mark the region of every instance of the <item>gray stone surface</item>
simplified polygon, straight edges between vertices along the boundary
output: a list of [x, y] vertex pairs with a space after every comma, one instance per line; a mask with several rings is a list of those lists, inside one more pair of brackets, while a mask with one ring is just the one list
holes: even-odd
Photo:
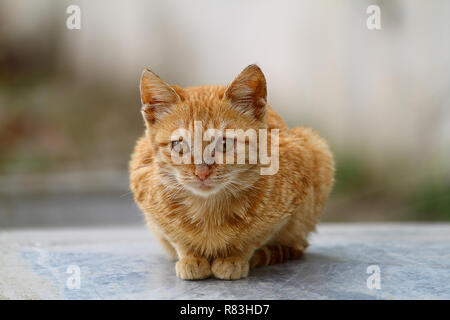
[[[109, 228], [0, 231], [0, 298], [7, 299], [212, 299], [436, 299], [450, 299], [450, 224], [322, 224], [312, 238], [312, 243], [306, 254], [301, 260], [253, 270], [247, 279], [235, 281], [222, 281], [214, 279], [199, 281], [185, 281], [175, 278], [174, 263], [168, 260], [145, 227], [121, 228]], [[367, 284], [367, 267], [377, 265], [380, 269], [381, 289], [368, 289]], [[67, 271], [72, 264], [80, 268], [80, 289], [69, 289], [67, 283], [71, 276]]]

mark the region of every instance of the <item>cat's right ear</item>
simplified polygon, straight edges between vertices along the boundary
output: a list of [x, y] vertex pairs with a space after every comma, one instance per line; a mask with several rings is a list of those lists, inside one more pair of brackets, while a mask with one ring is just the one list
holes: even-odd
[[257, 65], [253, 64], [244, 69], [233, 82], [229, 85], [224, 94], [225, 98], [229, 100], [234, 107], [244, 113], [250, 114], [260, 120], [264, 119], [266, 110], [267, 98], [267, 90], [265, 77], [261, 70]]
[[140, 91], [142, 107], [141, 111], [145, 121], [149, 126], [171, 112], [172, 107], [180, 101], [180, 97], [174, 89], [149, 69], [145, 68], [142, 73], [140, 84]]

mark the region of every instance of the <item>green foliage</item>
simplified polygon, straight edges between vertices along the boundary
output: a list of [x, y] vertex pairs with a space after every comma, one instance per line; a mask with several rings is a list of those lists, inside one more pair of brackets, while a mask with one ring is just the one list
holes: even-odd
[[432, 181], [422, 185], [414, 192], [412, 194], [408, 202], [415, 219], [424, 220], [433, 220], [435, 221], [450, 220], [450, 181], [446, 181], [443, 179], [440, 181]]
[[368, 167], [366, 162], [359, 156], [351, 154], [347, 154], [345, 155], [336, 155], [336, 171], [334, 191], [337, 195], [338, 194], [352, 193], [367, 187], [370, 182], [370, 171]]
[[119, 90], [112, 91], [107, 87], [90, 87], [72, 84], [69, 79], [48, 78], [35, 76], [27, 79], [15, 78], [12, 84], [0, 82], [0, 100], [5, 101], [5, 108], [0, 110], [0, 174], [46, 172], [54, 170], [60, 170], [67, 165], [80, 169], [120, 163], [122, 168], [126, 168], [130, 152], [138, 135], [142, 133], [143, 126], [139, 112], [139, 99], [136, 91], [125, 94]]

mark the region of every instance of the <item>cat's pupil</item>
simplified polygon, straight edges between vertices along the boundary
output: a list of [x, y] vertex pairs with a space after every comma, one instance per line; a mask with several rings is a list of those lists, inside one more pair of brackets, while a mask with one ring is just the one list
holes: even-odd
[[218, 141], [217, 146], [218, 151], [223, 152], [227, 152], [232, 150], [233, 149], [233, 145], [234, 143], [233, 139], [227, 138], [223, 138], [222, 140]]
[[187, 144], [181, 140], [177, 140], [179, 141], [172, 141], [171, 145], [173, 150], [178, 153], [185, 153], [189, 151], [189, 148]]

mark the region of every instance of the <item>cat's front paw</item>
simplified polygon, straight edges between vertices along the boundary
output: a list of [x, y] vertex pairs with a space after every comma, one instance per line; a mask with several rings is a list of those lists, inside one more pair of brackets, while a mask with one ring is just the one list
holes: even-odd
[[249, 270], [249, 265], [248, 261], [233, 257], [227, 257], [225, 258], [218, 258], [214, 260], [211, 268], [213, 275], [217, 278], [227, 280], [234, 280], [242, 278], [247, 278]]
[[203, 279], [207, 278], [211, 276], [211, 267], [209, 261], [204, 258], [190, 257], [186, 257], [181, 259], [177, 262], [175, 267], [176, 269], [176, 275], [180, 278], [186, 280], [196, 280]]

